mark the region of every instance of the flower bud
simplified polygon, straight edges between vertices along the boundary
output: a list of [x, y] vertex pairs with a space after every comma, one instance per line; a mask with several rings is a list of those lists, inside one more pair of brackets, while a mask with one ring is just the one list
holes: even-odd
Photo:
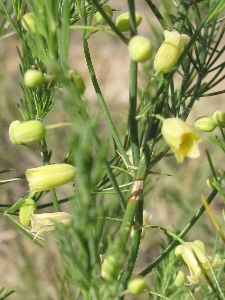
[[28, 197], [25, 202], [20, 208], [19, 213], [19, 219], [21, 224], [26, 227], [30, 226], [31, 222], [30, 217], [31, 219], [32, 214], [36, 213], [37, 209], [37, 207], [36, 203], [32, 198]]
[[101, 275], [103, 279], [104, 277], [104, 279], [109, 281], [113, 280], [114, 276], [114, 271], [115, 273], [114, 267], [115, 263], [115, 259], [113, 255], [110, 255], [105, 258], [104, 258], [101, 269]]
[[181, 34], [177, 31], [171, 31], [165, 30], [164, 33], [165, 40], [160, 47], [156, 55], [154, 63], [154, 68], [156, 72], [165, 74], [170, 72], [172, 68], [173, 68], [180, 56], [183, 50], [184, 46], [190, 38], [185, 34]]
[[205, 116], [199, 118], [194, 122], [194, 126], [201, 131], [206, 132], [212, 132], [216, 127], [216, 125], [211, 117]]
[[[148, 225], [150, 217], [150, 215], [147, 210], [144, 210], [143, 213], [143, 226]], [[145, 237], [146, 230], [147, 229], [143, 227], [141, 230], [141, 239]], [[135, 230], [134, 225], [131, 230], [131, 234], [130, 232], [132, 239], [134, 236], [134, 234]]]
[[131, 294], [135, 294], [134, 295], [142, 293], [147, 287], [146, 283], [143, 277], [141, 276], [136, 276], [132, 278], [128, 281], [127, 287], [127, 291]]
[[36, 27], [35, 26], [34, 15], [31, 11], [30, 13], [26, 13], [23, 17], [21, 23], [23, 27], [26, 31], [32, 31], [34, 33], [38, 32], [37, 31]]
[[80, 94], [84, 94], [86, 87], [83, 79], [80, 75], [80, 74], [75, 71], [71, 70], [69, 72], [69, 76], [74, 82], [77, 89]]
[[53, 213], [52, 213], [32, 214], [31, 218], [31, 231], [37, 233], [37, 235], [42, 234], [40, 233], [46, 232], [53, 231], [55, 227], [55, 222], [57, 222], [61, 224], [66, 228], [68, 228], [72, 225], [73, 221], [73, 217], [68, 213], [64, 212], [55, 212]]
[[216, 125], [221, 128], [225, 128], [225, 112], [224, 112], [220, 110], [217, 110], [213, 113], [212, 118], [213, 120]]
[[9, 135], [10, 139], [13, 144], [27, 144], [39, 141], [45, 138], [45, 127], [40, 121], [36, 120], [32, 120], [24, 122], [21, 122], [18, 120], [11, 122], [9, 129]]
[[212, 175], [208, 177], [206, 181], [207, 186], [213, 189], [215, 188], [214, 184], [221, 179], [219, 178], [221, 177], [217, 177], [217, 179]]
[[44, 83], [45, 79], [45, 78], [44, 74], [40, 71], [35, 69], [28, 69], [24, 74], [24, 82], [27, 87], [32, 88], [36, 88]]
[[25, 174], [27, 178], [29, 184], [30, 190], [32, 195], [36, 192], [44, 191], [52, 189], [58, 186], [60, 186], [68, 183], [74, 179], [75, 173], [75, 169], [72, 165], [66, 164], [54, 164], [52, 165], [47, 165], [35, 168], [29, 169], [27, 169]]
[[184, 284], [185, 280], [185, 275], [183, 271], [179, 270], [174, 282], [174, 285], [178, 287], [182, 286]]
[[131, 60], [137, 62], [144, 62], [151, 58], [152, 52], [152, 46], [150, 40], [144, 37], [145, 36], [136, 35], [130, 39], [128, 46], [130, 57]]
[[[130, 30], [130, 26], [129, 11], [118, 16], [116, 20], [116, 26], [120, 31], [125, 32]], [[136, 26], [138, 27], [140, 24], [142, 20], [142, 16], [137, 13], [135, 13], [135, 18]]]
[[[97, 24], [106, 25], [107, 23], [107, 22], [104, 18], [100, 12], [96, 12], [94, 16], [95, 18], [95, 20]], [[112, 18], [113, 14], [112, 8], [108, 5], [104, 5], [103, 7], [102, 5], [102, 8], [106, 14], [110, 19]]]

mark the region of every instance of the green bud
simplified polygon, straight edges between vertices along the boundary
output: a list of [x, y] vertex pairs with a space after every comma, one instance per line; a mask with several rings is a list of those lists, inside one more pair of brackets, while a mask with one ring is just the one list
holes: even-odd
[[52, 231], [55, 229], [55, 222], [62, 224], [65, 228], [69, 228], [73, 223], [73, 218], [69, 213], [63, 212], [56, 212], [52, 213], [48, 213], [36, 214], [33, 213], [30, 219], [31, 219], [31, 231], [37, 233], [37, 235], [42, 234], [40, 233]]
[[44, 74], [40, 71], [35, 69], [28, 69], [24, 74], [24, 82], [27, 87], [32, 88], [36, 88], [41, 85], [45, 82], [45, 78]]
[[[116, 22], [116, 26], [120, 31], [125, 32], [130, 30], [130, 25], [129, 12], [125, 12], [127, 13], [124, 13], [117, 17]], [[135, 19], [137, 28], [140, 24], [142, 20], [141, 14], [140, 16], [138, 13], [135, 13]]]
[[109, 281], [113, 280], [115, 275], [114, 273], [115, 273], [114, 267], [115, 263], [115, 259], [113, 255], [110, 255], [105, 258], [104, 259], [102, 264], [101, 273], [102, 278]]
[[132, 278], [128, 281], [127, 287], [127, 291], [131, 294], [135, 294], [134, 295], [142, 293], [147, 287], [146, 283], [143, 277], [141, 276], [137, 276]]
[[44, 139], [45, 135], [45, 126], [39, 121], [38, 120], [34, 120], [23, 122], [17, 120], [12, 122], [9, 128], [9, 135], [10, 139], [13, 144], [27, 144], [36, 142], [41, 140]]
[[20, 208], [19, 213], [19, 218], [20, 222], [23, 226], [27, 227], [31, 225], [31, 221], [30, 219], [33, 213], [36, 213], [37, 209], [37, 207], [36, 203], [32, 198], [28, 197], [25, 202]]
[[216, 180], [215, 177], [212, 175], [208, 177], [206, 181], [207, 186], [213, 189], [214, 189], [214, 184], [218, 181], [220, 180], [220, 176], [219, 178], [218, 176]]
[[75, 169], [72, 165], [66, 164], [55, 164], [51, 165], [47, 165], [35, 168], [29, 169], [27, 169], [25, 174], [27, 178], [29, 185], [32, 196], [35, 192], [37, 192], [49, 190], [54, 188], [68, 183], [74, 179], [75, 175]]
[[26, 31], [32, 31], [33, 33], [37, 33], [37, 29], [35, 27], [34, 15], [31, 11], [30, 13], [25, 14], [22, 19], [21, 23], [23, 27]]
[[[104, 18], [100, 12], [96, 12], [94, 16], [95, 18], [95, 20], [97, 24], [106, 25], [107, 23], [107, 22]], [[113, 12], [110, 6], [109, 5], [105, 5], [103, 6], [102, 7], [102, 8], [108, 17], [111, 19], [113, 15]]]
[[220, 110], [217, 110], [213, 113], [212, 118], [213, 120], [216, 125], [221, 128], [225, 128], [225, 112], [224, 112]]
[[183, 50], [184, 46], [190, 38], [185, 34], [181, 34], [177, 31], [171, 31], [165, 30], [164, 33], [165, 40], [160, 47], [156, 55], [154, 63], [154, 67], [155, 71], [161, 73], [166, 74], [164, 73], [169, 73], [176, 63], [180, 56]]
[[182, 286], [183, 284], [184, 286], [185, 279], [185, 275], [183, 271], [179, 270], [174, 282], [174, 285], [178, 287]]
[[150, 40], [144, 37], [145, 36], [136, 35], [130, 39], [128, 46], [130, 57], [131, 60], [137, 62], [144, 62], [151, 58], [152, 52], [152, 46]]
[[199, 118], [194, 122], [194, 126], [201, 131], [206, 132], [212, 132], [216, 127], [216, 125], [211, 117], [205, 116]]
[[84, 94], [86, 87], [83, 79], [80, 75], [80, 74], [75, 71], [71, 70], [69, 72], [69, 76], [74, 82], [80, 94]]

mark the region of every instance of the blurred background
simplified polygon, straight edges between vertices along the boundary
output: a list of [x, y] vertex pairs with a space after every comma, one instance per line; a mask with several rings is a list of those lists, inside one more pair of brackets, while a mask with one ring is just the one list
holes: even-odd
[[[206, 179], [211, 174], [204, 150], [208, 149], [213, 159], [216, 169], [223, 169], [224, 154], [208, 140], [208, 136], [215, 136], [211, 134], [201, 134], [206, 138], [200, 146], [202, 155], [198, 160], [187, 160], [182, 164], [177, 164], [174, 157], [163, 159], [154, 171], [169, 175], [151, 175], [150, 186], [154, 187], [146, 198], [145, 209], [151, 214], [151, 224], [165, 227], [172, 230], [176, 228], [182, 229], [201, 205], [201, 194], [208, 196], [211, 191], [206, 185]], [[46, 234], [47, 241], [42, 249], [25, 237], [1, 214], [0, 219], [0, 287], [5, 287], [7, 291], [14, 289], [17, 291], [8, 299], [26, 299], [30, 300], [47, 299], [65, 299], [59, 298], [61, 286], [57, 276], [61, 271], [59, 259], [54, 241], [54, 233]], [[0, 169], [12, 169], [9, 173], [1, 174], [1, 179], [22, 175], [27, 168], [41, 166], [41, 159], [39, 152], [23, 146], [16, 146], [11, 143], [8, 136], [8, 130], [10, 123], [16, 119], [22, 120], [17, 104], [22, 96], [20, 85], [22, 80], [19, 70], [19, 58], [17, 50], [20, 46], [20, 41], [15, 35], [0, 41], [0, 49], [1, 53], [0, 68], [2, 72], [0, 83], [0, 123], [1, 127], [0, 136], [1, 143], [0, 152]], [[128, 106], [129, 72], [129, 60], [127, 47], [116, 38], [100, 32], [89, 39], [92, 56], [98, 79], [112, 117], [122, 137], [127, 118]], [[81, 32], [71, 32], [71, 39], [69, 65], [81, 74], [86, 84], [86, 97], [91, 110], [99, 112], [99, 106], [87, 69], [81, 43]], [[165, 237], [158, 229], [147, 230], [145, 238], [141, 241], [141, 249], [137, 263], [137, 273], [147, 266], [159, 255], [160, 243]], [[186, 122], [191, 126], [197, 117], [207, 115], [211, 116], [216, 109], [225, 110], [223, 94], [209, 98], [199, 99]], [[211, 253], [215, 235], [215, 230], [206, 212], [185, 239], [189, 240], [202, 239]], [[56, 131], [50, 131], [47, 135], [48, 148], [53, 150], [52, 162], [59, 163], [67, 153], [66, 136], [70, 134], [68, 129], [63, 128]], [[144, 1], [137, 1], [137, 10], [143, 17], [143, 21], [138, 30], [139, 33], [151, 39], [152, 29], [149, 25], [149, 19], [159, 33], [159, 40], [153, 40], [153, 45], [156, 51], [163, 38], [163, 32], [160, 26], [151, 13]], [[13, 205], [28, 189], [26, 179], [21, 181], [1, 186], [0, 204], [6, 204]], [[54, 107], [44, 120], [45, 125], [67, 120], [60, 97], [56, 102]], [[114, 13], [114, 20], [120, 14], [127, 11], [126, 1], [113, 0], [108, 3], [114, 8], [122, 9]], [[221, 214], [224, 204], [218, 196], [213, 202], [212, 208], [217, 214], [222, 226], [224, 226]], [[142, 88], [147, 84], [144, 69], [140, 64], [139, 71], [139, 84]], [[102, 137], [107, 138], [109, 133], [104, 118], [100, 113]], [[70, 190], [64, 187], [56, 189], [60, 199], [70, 195]], [[173, 5], [169, 3], [160, 8], [165, 17], [172, 10]], [[219, 131], [214, 133], [220, 135]], [[149, 299], [144, 297], [138, 299]]]

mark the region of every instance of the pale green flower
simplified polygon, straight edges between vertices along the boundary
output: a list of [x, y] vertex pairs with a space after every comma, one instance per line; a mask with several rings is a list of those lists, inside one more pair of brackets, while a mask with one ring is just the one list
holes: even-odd
[[180, 56], [183, 50], [184, 46], [190, 38], [185, 34], [181, 34], [177, 31], [171, 31], [165, 30], [164, 33], [165, 40], [160, 47], [156, 55], [154, 62], [154, 68], [156, 72], [166, 74], [164, 73], [169, 73], [176, 63]]
[[73, 221], [73, 218], [69, 213], [65, 212], [53, 212], [55, 213], [50, 213], [32, 214], [32, 215], [30, 219], [31, 221], [31, 232], [36, 232], [38, 236], [39, 235], [44, 232], [54, 231], [55, 227], [55, 223], [57, 222], [61, 224], [65, 227], [68, 228], [72, 225]]
[[190, 284], [195, 284], [199, 282], [201, 280], [205, 282], [209, 282], [206, 280], [213, 280], [212, 273], [210, 267], [211, 264], [211, 267], [216, 269], [222, 266], [223, 262], [218, 256], [215, 256], [214, 259], [213, 259], [206, 254], [206, 252], [204, 244], [200, 241], [196, 241], [192, 242], [188, 242], [182, 245], [181, 244], [182, 250], [182, 257], [185, 263], [188, 267], [190, 272], [190, 276], [186, 276]]
[[66, 184], [74, 179], [75, 175], [75, 169], [72, 165], [66, 164], [55, 164], [51, 165], [47, 165], [35, 168], [29, 169], [27, 169], [25, 174], [27, 178], [29, 185], [31, 193], [31, 195], [37, 192], [49, 190], [58, 186], [60, 186]]
[[20, 122], [19, 120], [15, 120], [10, 124], [9, 131], [9, 136], [12, 143], [17, 145], [22, 144], [28, 144], [40, 141], [45, 138], [45, 134], [46, 130], [45, 126], [39, 121], [37, 120], [32, 120], [24, 122]]

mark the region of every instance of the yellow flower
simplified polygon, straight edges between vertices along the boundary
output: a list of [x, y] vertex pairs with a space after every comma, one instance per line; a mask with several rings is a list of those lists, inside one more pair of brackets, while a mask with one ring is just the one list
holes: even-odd
[[65, 227], [67, 228], [71, 226], [73, 222], [73, 218], [69, 213], [65, 212], [53, 212], [55, 213], [50, 213], [34, 214], [30, 217], [31, 223], [31, 231], [37, 233], [37, 235], [42, 234], [40, 233], [46, 232], [53, 231], [55, 227], [55, 223], [57, 222], [61, 224]]
[[215, 256], [214, 259], [210, 258], [206, 253], [204, 244], [200, 241], [195, 241], [193, 242], [188, 242], [183, 245], [182, 246], [182, 257], [184, 261], [188, 267], [190, 272], [190, 276], [186, 276], [191, 285], [192, 284], [198, 283], [200, 279], [201, 280], [205, 282], [208, 282], [208, 280], [213, 280], [212, 273], [210, 267], [211, 265], [211, 267], [216, 269], [222, 266], [223, 262], [218, 256]]
[[35, 168], [29, 169], [27, 169], [25, 174], [29, 183], [30, 190], [32, 195], [36, 192], [44, 191], [49, 190], [58, 186], [66, 184], [74, 179], [75, 173], [75, 169], [72, 165], [66, 164], [54, 164], [52, 165], [47, 165]]
[[155, 71], [161, 73], [166, 74], [164, 73], [169, 73], [176, 63], [180, 56], [183, 50], [184, 46], [190, 38], [185, 34], [181, 34], [177, 31], [171, 31], [165, 30], [164, 33], [165, 40], [160, 47], [156, 55], [154, 63], [154, 67]]
[[183, 163], [184, 157], [186, 157], [194, 159], [199, 157], [200, 155], [199, 149], [197, 144], [202, 140], [197, 130], [196, 129], [192, 129], [181, 120], [177, 118], [168, 118], [163, 121], [162, 130], [162, 134], [164, 138], [174, 153], [176, 158], [179, 163]]

